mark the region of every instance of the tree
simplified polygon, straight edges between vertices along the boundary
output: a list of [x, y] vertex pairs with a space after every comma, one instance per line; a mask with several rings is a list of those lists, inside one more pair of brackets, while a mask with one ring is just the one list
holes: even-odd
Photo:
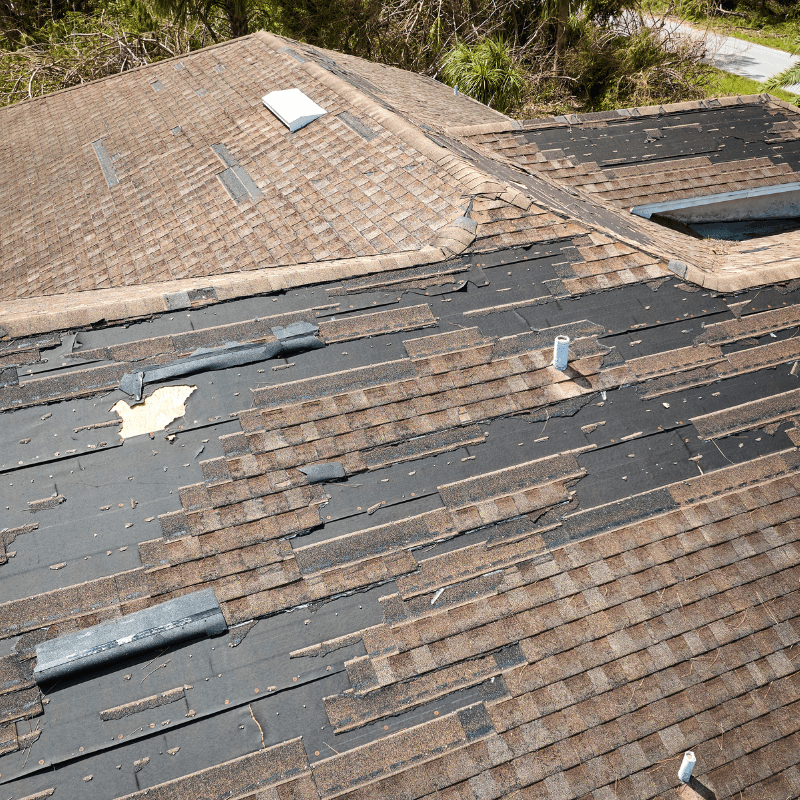
[[186, 27], [167, 20], [156, 21], [130, 5], [120, 19], [111, 15], [95, 16], [68, 11], [62, 19], [48, 22], [32, 36], [15, 43], [11, 48], [0, 47], [0, 106], [31, 98], [189, 52], [210, 43], [203, 27], [193, 19]]
[[380, 60], [379, 46], [375, 46], [380, 39], [382, 0], [270, 0], [274, 8], [275, 22], [282, 33], [313, 45], [367, 58]]
[[[800, 83], [800, 61], [785, 70], [769, 79], [765, 82], [765, 86], [768, 90], [789, 87]], [[795, 56], [800, 52], [800, 37], [797, 37], [794, 42], [794, 46], [792, 51]]]
[[156, 13], [164, 17], [174, 19], [179, 25], [185, 25], [192, 19], [201, 21], [214, 40], [218, 41], [220, 37], [216, 32], [213, 23], [213, 19], [218, 13], [222, 13], [227, 20], [230, 31], [230, 38], [235, 38], [249, 34], [249, 23], [251, 8], [249, 0], [153, 0], [153, 6]]

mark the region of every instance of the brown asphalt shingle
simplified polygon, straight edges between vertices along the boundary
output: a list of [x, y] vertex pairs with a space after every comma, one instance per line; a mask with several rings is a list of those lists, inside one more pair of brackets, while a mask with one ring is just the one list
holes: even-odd
[[[0, 409], [46, 421], [35, 406], [109, 392], [126, 372], [230, 341], [273, 341], [273, 327], [300, 320], [318, 325], [326, 368], [252, 385], [252, 395], [225, 402], [226, 432], [158, 516], [162, 536], [139, 542], [139, 567], [45, 591], [36, 586], [0, 606], [0, 637], [22, 637], [0, 663], [0, 751], [16, 780], [24, 752], [64, 722], [33, 680], [35, 643], [205, 588], [214, 589], [229, 625], [242, 625], [236, 647], [258, 619], [280, 615], [288, 627], [327, 605], [385, 587], [376, 620], [295, 643], [291, 633], [268, 645], [318, 682], [338, 663], [338, 676], [315, 701], [325, 753], [296, 738], [266, 747], [263, 708], [276, 709], [297, 680], [243, 648], [259, 672], [256, 692], [238, 675], [223, 699], [212, 683], [166, 735], [204, 731], [211, 715], [259, 730], [262, 748], [232, 759], [224, 741], [192, 762], [168, 761], [136, 791], [109, 780], [106, 796], [267, 800], [551, 798], [557, 800], [676, 797], [676, 767], [685, 749], [698, 752], [697, 776], [719, 799], [756, 794], [770, 800], [800, 795], [798, 565], [800, 466], [795, 392], [771, 391], [770, 371], [800, 360], [797, 339], [777, 337], [799, 324], [795, 304], [748, 313], [747, 303], [708, 299], [714, 322], [686, 337], [637, 357], [607, 344], [612, 329], [576, 312], [564, 326], [547, 320], [603, 290], [658, 307], [695, 286], [668, 285], [670, 252], [716, 274], [737, 272], [741, 251], [716, 252], [671, 230], [636, 240], [656, 228], [621, 215], [634, 202], [785, 182], [797, 176], [766, 158], [723, 160], [694, 156], [634, 167], [571, 163], [561, 147], [531, 144], [511, 121], [433, 81], [261, 33], [224, 45], [1, 111], [3, 155], [0, 219], [5, 322]], [[62, 342], [48, 331], [123, 320], [333, 281], [292, 312], [176, 334], [106, 336], [35, 376], [16, 372]], [[591, 439], [606, 419], [582, 427], [577, 444], [557, 445], [555, 428], [591, 402], [614, 424], [623, 416], [603, 393], [626, 389], [635, 404], [724, 380], [738, 393], [755, 372], [764, 396], [735, 397], [674, 425]], [[692, 472], [585, 507], [581, 485], [604, 482], [605, 454], [654, 462], [645, 449], [670, 434], [688, 450], [743, 431], [776, 438], [707, 472], [701, 456], [688, 458]], [[326, 116], [291, 136], [259, 102], [266, 91], [297, 86], [329, 110]], [[371, 502], [337, 517], [332, 487], [311, 483], [301, 467], [333, 461], [350, 477], [375, 483]], [[430, 484], [425, 499], [402, 487], [394, 498], [374, 474], [416, 475], [406, 461], [457, 458], [463, 472]], [[92, 708], [110, 723], [192, 695], [177, 681]], [[794, 233], [765, 253], [753, 252], [746, 284], [794, 271]], [[217, 177], [226, 165], [210, 145], [223, 144], [264, 196], [236, 203]], [[28, 525], [1, 532], [3, 570], [15, 537], [35, 551], [50, 528]], [[456, 157], [421, 132], [423, 124], [459, 137], [479, 155]], [[537, 128], [608, 125], [618, 114], [545, 120]], [[530, 266], [549, 248], [563, 256], [535, 287]], [[552, 367], [553, 337], [571, 336], [569, 368]], [[62, 495], [37, 493], [42, 515], [63, 513]], [[121, 474], [133, 445], [116, 444], [104, 453]], [[767, 135], [793, 142], [799, 126], [778, 122]], [[547, 442], [547, 456], [517, 456], [516, 446]], [[524, 430], [519, 443], [494, 434], [513, 424]], [[51, 728], [25, 731], [23, 720], [42, 715]], [[156, 742], [156, 721], [140, 726], [142, 742]], [[347, 369], [345, 348], [360, 348], [359, 367]], [[350, 118], [378, 134], [367, 141], [346, 122]], [[572, 206], [555, 190], [560, 186], [582, 193]], [[292, 723], [315, 740], [299, 707]], [[65, 774], [34, 757], [51, 782]], [[679, 109], [639, 109], [637, 116], [669, 115]], [[765, 103], [747, 98], [717, 102], [719, 107]], [[679, 311], [655, 315], [656, 328]], [[628, 337], [655, 325], [636, 322]], [[514, 292], [500, 284], [515, 273]]]
[[[363, 117], [347, 100], [312, 78], [297, 62], [276, 52], [256, 35], [182, 58], [185, 68], [176, 73], [172, 61], [1, 111], [3, 151], [1, 224], [3, 262], [2, 287], [5, 300], [200, 277], [283, 265], [414, 250], [431, 241], [436, 230], [459, 214], [461, 190], [449, 175], [371, 118], [365, 121], [380, 133], [368, 143], [335, 115], [344, 111]], [[297, 87], [329, 111], [315, 124], [292, 134], [261, 104], [261, 96], [270, 91]], [[216, 176], [225, 168], [210, 147], [222, 143], [263, 192], [263, 198], [235, 203]], [[109, 187], [91, 143], [102, 141], [119, 183]], [[156, 93], [151, 85], [156, 78], [164, 87]], [[200, 85], [208, 91], [201, 98], [194, 92]], [[227, 65], [223, 73], [213, 69], [218, 62]]]

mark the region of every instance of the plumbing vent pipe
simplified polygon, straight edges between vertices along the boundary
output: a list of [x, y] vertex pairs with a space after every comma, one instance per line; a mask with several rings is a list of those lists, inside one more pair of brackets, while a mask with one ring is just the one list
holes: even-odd
[[684, 755], [683, 760], [679, 769], [678, 774], [679, 780], [687, 784], [689, 783], [692, 775], [693, 769], [696, 763], [696, 759], [695, 754], [691, 751], [687, 751]]
[[570, 340], [568, 336], [563, 335], [559, 335], [555, 337], [554, 345], [553, 366], [560, 371], [564, 371], [567, 367], [569, 356], [569, 346]]

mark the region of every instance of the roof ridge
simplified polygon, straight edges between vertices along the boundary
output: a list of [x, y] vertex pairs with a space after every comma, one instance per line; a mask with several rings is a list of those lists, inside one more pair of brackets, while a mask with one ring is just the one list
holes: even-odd
[[[47, 296], [48, 306], [42, 309], [40, 296], [7, 301], [0, 304], [0, 337], [16, 338], [105, 322], [111, 323], [142, 318], [171, 311], [201, 307], [219, 302], [359, 276], [384, 272], [441, 261], [451, 255], [441, 248], [428, 245], [417, 250], [262, 268], [255, 270], [104, 289], [92, 289]], [[194, 300], [187, 296], [192, 292], [203, 293], [204, 297]]]
[[569, 114], [521, 121], [522, 129], [527, 130], [542, 127], [555, 127], [570, 126], [588, 122], [623, 122], [650, 116], [657, 117], [667, 113], [700, 111], [729, 106], [774, 104], [798, 112], [797, 108], [767, 93], [752, 95], [732, 95], [648, 106], [626, 108], [609, 111], [578, 114]]
[[[407, 144], [436, 163], [457, 180], [465, 185], [469, 194], [500, 193], [508, 189], [506, 185], [434, 142], [418, 127], [394, 111], [382, 107], [352, 84], [312, 61], [305, 61], [297, 66], [307, 71], [316, 79], [343, 97], [352, 104], [381, 124], [384, 128], [400, 138]], [[254, 35], [276, 51], [283, 45], [285, 40], [267, 31], [259, 31]]]

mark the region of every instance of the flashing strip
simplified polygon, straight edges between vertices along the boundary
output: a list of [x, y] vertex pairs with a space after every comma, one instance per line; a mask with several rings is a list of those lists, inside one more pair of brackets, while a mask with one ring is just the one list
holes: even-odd
[[632, 214], [648, 219], [653, 215], [671, 211], [721, 203], [732, 202], [751, 198], [772, 196], [795, 192], [800, 192], [800, 181], [786, 184], [758, 187], [744, 190], [672, 200], [653, 204], [636, 206], [631, 209]]

